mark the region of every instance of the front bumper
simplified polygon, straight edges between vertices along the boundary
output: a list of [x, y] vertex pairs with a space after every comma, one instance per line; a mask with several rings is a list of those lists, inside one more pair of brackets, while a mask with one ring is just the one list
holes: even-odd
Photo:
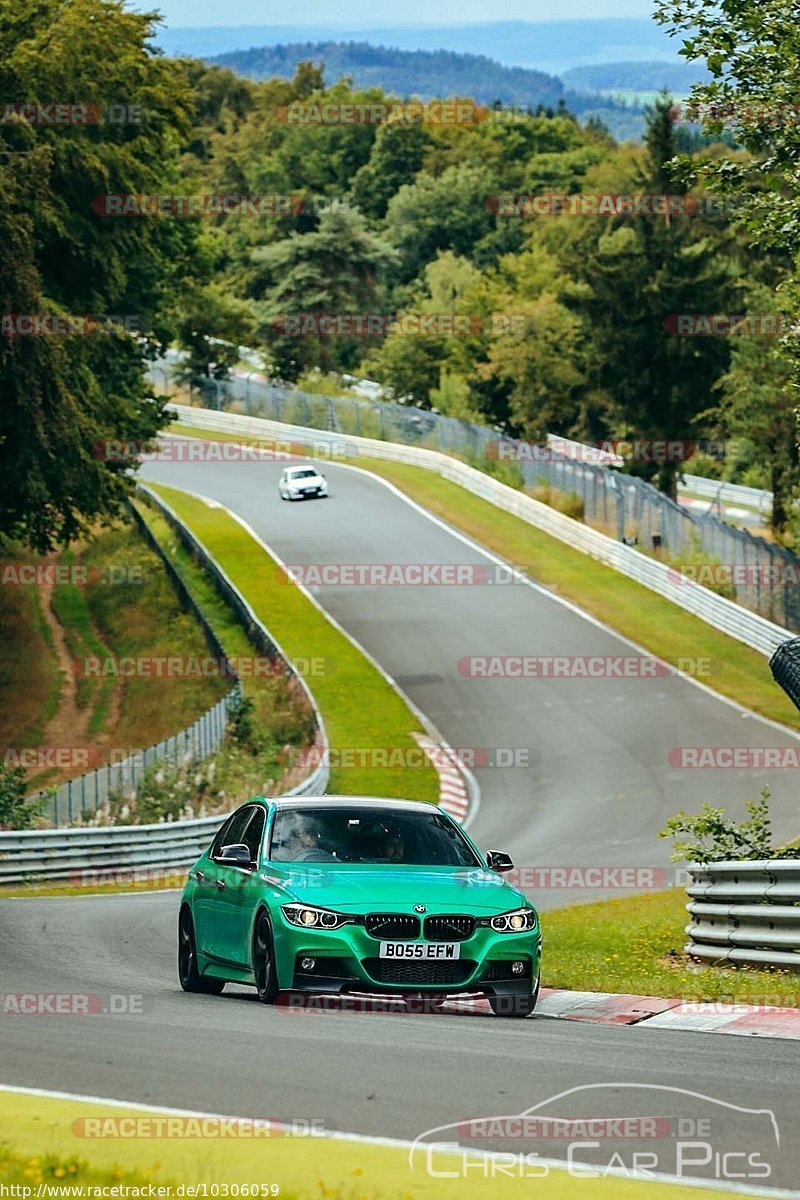
[[[446, 994], [473, 993], [503, 995], [525, 995], [534, 990], [539, 973], [541, 953], [541, 929], [517, 934], [502, 934], [481, 926], [468, 938], [460, 942], [460, 959], [448, 961], [392, 960], [379, 958], [380, 940], [369, 935], [362, 926], [346, 925], [337, 930], [312, 930], [298, 928], [281, 919], [275, 922], [274, 937], [279, 983], [282, 990], [336, 993], [350, 991], [392, 994]], [[300, 964], [303, 957], [316, 960], [312, 970], [304, 970]], [[524, 963], [524, 973], [512, 974], [511, 963]]]

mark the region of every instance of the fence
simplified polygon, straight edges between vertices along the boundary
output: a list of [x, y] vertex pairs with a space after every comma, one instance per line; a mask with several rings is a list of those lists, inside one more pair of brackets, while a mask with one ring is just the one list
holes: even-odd
[[[70, 780], [59, 786], [52, 795], [48, 794], [43, 814], [55, 827], [90, 818], [112, 797], [134, 798], [151, 767], [160, 762], [175, 766], [186, 766], [210, 757], [224, 742], [233, 704], [241, 694], [241, 685], [220, 641], [174, 565], [134, 506], [132, 512], [142, 534], [162, 561], [183, 603], [200, 624], [211, 650], [236, 682], [226, 695], [189, 727], [148, 748]], [[280, 663], [304, 691], [315, 716], [318, 743], [327, 749], [327, 738], [321, 716], [306, 683], [293, 669], [280, 648], [221, 568], [170, 507], [148, 488], [140, 487], [140, 491], [168, 520], [187, 549], [211, 574], [225, 600], [236, 613], [250, 638], [263, 654]], [[313, 774], [314, 786], [324, 791], [327, 780], [327, 771]], [[5, 835], [0, 832], [0, 847], [5, 843]]]
[[[542, 458], [531, 459], [532, 446], [502, 436], [495, 430], [425, 410], [394, 403], [318, 395], [274, 385], [257, 376], [239, 372], [226, 381], [209, 380], [202, 390], [192, 390], [193, 400], [202, 406], [345, 435], [366, 437], [440, 451], [490, 469], [500, 441], [509, 446], [523, 486], [530, 488], [545, 485], [561, 493], [576, 495], [582, 500], [585, 522], [622, 539], [635, 539], [648, 550], [660, 547], [672, 557], [688, 562], [713, 560], [743, 569], [734, 589], [737, 603], [795, 632], [800, 632], [800, 557], [745, 530], [734, 527], [713, 515], [690, 512], [642, 479], [609, 470], [606, 466], [573, 460], [551, 448]], [[174, 369], [180, 357], [175, 351], [149, 369], [151, 381], [169, 395], [174, 391]]]
[[688, 579], [667, 565], [586, 525], [454, 458], [424, 449], [367, 439], [345, 439], [341, 436], [254, 418], [173, 404], [171, 408], [179, 421], [201, 428], [234, 434], [241, 437], [257, 437], [329, 447], [332, 456], [365, 454], [372, 457], [411, 464], [434, 472], [597, 560], [661, 595], [714, 627], [770, 657], [786, 638], [785, 629]]
[[684, 950], [692, 956], [713, 963], [734, 963], [800, 969], [800, 860], [770, 860], [766, 861], [733, 861], [688, 865], [691, 882], [686, 890], [690, 900], [686, 907], [692, 919], [686, 930], [689, 940]]
[[56, 827], [91, 817], [113, 797], [135, 798], [149, 768], [161, 762], [174, 766], [191, 764], [209, 758], [223, 743], [231, 713], [231, 707], [241, 694], [241, 686], [219, 640], [172, 563], [136, 509], [132, 507], [131, 511], [143, 537], [161, 560], [185, 608], [191, 612], [201, 627], [211, 651], [227, 666], [230, 677], [236, 681], [228, 693], [189, 727], [155, 744], [61, 784], [53, 793], [45, 793], [46, 798], [42, 814]]

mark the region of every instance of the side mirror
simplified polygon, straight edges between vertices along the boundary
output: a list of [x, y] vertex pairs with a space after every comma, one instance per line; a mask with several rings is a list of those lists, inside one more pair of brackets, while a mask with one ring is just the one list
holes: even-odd
[[250, 869], [253, 865], [249, 848], [243, 844], [232, 844], [223, 847], [215, 861], [221, 865], [242, 867]]
[[510, 856], [505, 852], [494, 850], [489, 850], [486, 855], [486, 859], [488, 868], [499, 873], [504, 873], [512, 870], [514, 865]]

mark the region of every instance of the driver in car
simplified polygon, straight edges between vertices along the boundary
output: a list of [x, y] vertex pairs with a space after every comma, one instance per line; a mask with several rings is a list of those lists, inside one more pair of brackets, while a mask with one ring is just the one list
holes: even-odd
[[313, 817], [303, 814], [299, 814], [284, 844], [284, 849], [289, 860], [301, 862], [328, 861], [333, 857], [330, 853], [319, 846], [321, 831], [319, 824]]

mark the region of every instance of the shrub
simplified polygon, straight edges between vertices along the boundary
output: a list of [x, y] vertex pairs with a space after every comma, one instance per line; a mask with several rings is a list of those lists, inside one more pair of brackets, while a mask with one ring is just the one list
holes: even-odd
[[727, 818], [725, 808], [716, 808], [706, 803], [699, 813], [691, 815], [681, 811], [667, 821], [665, 828], [659, 832], [659, 837], [672, 837], [674, 841], [672, 860], [706, 863], [733, 860], [784, 858], [798, 857], [798, 850], [790, 847], [775, 849], [772, 845], [771, 819], [768, 801], [771, 794], [766, 786], [761, 792], [761, 799], [746, 803], [748, 818], [738, 823]]
[[26, 778], [24, 769], [19, 766], [0, 766], [0, 829], [15, 830], [30, 828], [40, 814], [46, 797], [36, 800], [26, 800]]

